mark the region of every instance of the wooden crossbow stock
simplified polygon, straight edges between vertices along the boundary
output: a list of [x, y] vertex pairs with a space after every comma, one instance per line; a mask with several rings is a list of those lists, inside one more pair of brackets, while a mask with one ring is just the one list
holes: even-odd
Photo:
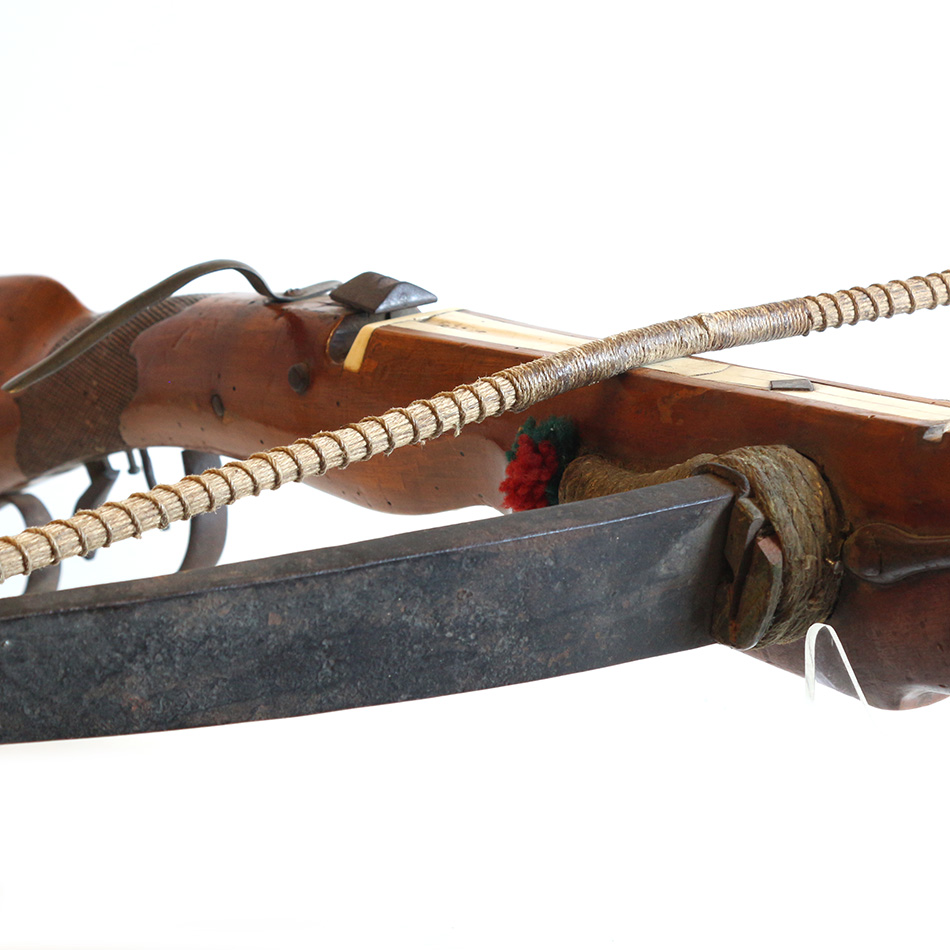
[[[705, 505], [711, 551], [690, 567], [684, 540], [663, 554], [666, 574], [680, 574], [678, 599], [693, 595], [689, 573], [712, 573], [701, 639], [652, 649], [653, 654], [717, 639], [791, 671], [802, 672], [801, 638], [810, 622], [834, 623], [869, 702], [883, 708], [911, 708], [950, 695], [950, 447], [944, 435], [950, 421], [950, 404], [736, 367], [691, 355], [738, 344], [808, 333], [950, 303], [950, 271], [674, 321], [591, 342], [461, 310], [419, 312], [436, 298], [415, 286], [373, 274], [275, 295], [250, 267], [222, 260], [183, 271], [104, 316], [96, 316], [56, 281], [36, 276], [0, 279], [0, 345], [6, 384], [0, 396], [0, 491], [32, 520], [39, 511], [19, 489], [47, 473], [86, 463], [95, 479], [77, 514], [0, 540], [0, 579], [39, 568], [298, 479], [370, 508], [410, 514], [473, 506], [531, 508], [632, 490], [638, 516]], [[339, 686], [349, 696], [320, 707], [288, 700], [228, 699], [217, 712], [187, 710], [169, 721], [147, 717], [157, 703], [129, 673], [113, 692], [129, 722], [107, 724], [97, 712], [74, 732], [55, 725], [32, 732], [22, 725], [50, 700], [24, 671], [46, 663], [63, 679], [74, 665], [44, 633], [30, 646], [31, 625], [57, 610], [56, 601], [27, 596], [42, 609], [10, 608], [0, 616], [0, 739], [93, 734], [261, 718], [508, 682], [486, 676], [368, 699], [349, 683]], [[104, 505], [108, 454], [159, 445], [185, 446], [192, 454], [187, 479]], [[171, 296], [192, 278], [227, 266], [241, 270], [257, 293]], [[83, 705], [121, 674], [99, 659], [92, 681], [77, 684], [68, 703]], [[560, 673], [641, 655], [621, 652], [561, 668], [539, 653], [530, 661]], [[216, 559], [222, 536], [198, 532], [194, 563]], [[343, 662], [324, 638], [320, 647], [324, 686]], [[68, 623], [96, 604], [94, 590], [64, 608]], [[537, 520], [519, 531], [525, 537], [562, 530]], [[831, 663], [826, 675], [834, 686], [850, 689]], [[167, 586], [155, 589], [155, 602], [184, 590]], [[230, 575], [206, 583], [225, 590], [238, 582]], [[548, 675], [533, 668], [509, 680]], [[576, 531], [573, 514], [553, 516]], [[603, 525], [621, 516], [597, 509]], [[245, 460], [220, 466], [214, 454]], [[3, 707], [3, 689], [20, 705]]]

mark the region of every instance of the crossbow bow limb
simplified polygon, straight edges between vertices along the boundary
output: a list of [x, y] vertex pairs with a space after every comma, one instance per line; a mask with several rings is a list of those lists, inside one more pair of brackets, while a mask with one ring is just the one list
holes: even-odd
[[[0, 742], [108, 734], [292, 715], [519, 682], [721, 641], [797, 673], [803, 669], [799, 639], [810, 623], [835, 623], [868, 701], [885, 708], [910, 708], [950, 695], [950, 635], [945, 618], [950, 586], [949, 404], [730, 366], [691, 354], [912, 312], [950, 303], [950, 272], [673, 321], [590, 342], [461, 310], [417, 310], [436, 298], [413, 285], [372, 274], [275, 295], [247, 265], [224, 260], [185, 270], [104, 316], [94, 316], [57, 282], [33, 276], [0, 280], [0, 337], [9, 379], [0, 398], [0, 491], [28, 508], [20, 488], [46, 473], [152, 445], [183, 445], [212, 465], [183, 479], [0, 539], [0, 577], [22, 574], [300, 479], [370, 508], [416, 514], [483, 503], [498, 508], [541, 508], [498, 520], [346, 547], [59, 594], [37, 593], [0, 603]], [[249, 278], [257, 294], [169, 296], [195, 275], [234, 266]], [[831, 685], [851, 690], [839, 667], [827, 664]], [[245, 459], [219, 466], [211, 452]]]

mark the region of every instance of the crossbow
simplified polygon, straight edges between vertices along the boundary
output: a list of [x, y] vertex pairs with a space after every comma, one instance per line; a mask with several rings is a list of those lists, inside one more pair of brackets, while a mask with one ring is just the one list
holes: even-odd
[[[0, 541], [0, 580], [23, 573], [32, 579], [24, 596], [0, 601], [0, 742], [116, 734], [290, 716], [510, 684], [722, 642], [799, 674], [805, 665], [799, 641], [808, 629], [837, 629], [866, 700], [884, 709], [922, 706], [950, 694], [950, 448], [950, 404], [733, 366], [694, 355], [744, 343], [822, 331], [950, 303], [950, 271], [663, 323], [592, 342], [463, 310], [430, 308], [437, 298], [418, 286], [375, 274], [274, 294], [256, 271], [237, 261], [213, 261], [180, 272], [103, 316], [88, 311], [63, 285], [44, 277], [0, 279], [0, 349], [7, 381], [0, 396], [0, 501], [17, 505], [30, 527]], [[411, 514], [483, 505], [517, 513], [501, 519], [219, 567], [226, 505], [299, 480], [370, 508]], [[181, 573], [55, 593], [55, 566], [63, 559], [192, 518], [192, 538]], [[185, 447], [186, 477], [119, 500], [106, 500], [114, 474], [108, 457], [160, 445]], [[93, 480], [72, 517], [53, 520], [24, 487], [47, 473], [85, 464]], [[234, 267], [252, 283], [254, 294], [174, 294], [198, 275]], [[855, 693], [845, 667], [818, 652], [823, 676], [833, 687]]]

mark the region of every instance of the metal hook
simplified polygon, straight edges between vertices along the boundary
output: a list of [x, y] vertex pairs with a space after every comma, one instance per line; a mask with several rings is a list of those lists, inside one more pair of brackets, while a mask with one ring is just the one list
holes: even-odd
[[164, 300], [195, 279], [222, 270], [232, 269], [243, 275], [257, 292], [272, 302], [293, 302], [327, 294], [339, 285], [339, 281], [327, 281], [304, 288], [279, 294], [271, 290], [261, 275], [250, 266], [238, 261], [222, 259], [205, 262], [183, 269], [137, 295], [98, 319], [37, 363], [8, 380], [0, 388], [11, 393], [19, 392], [63, 368], [106, 336], [124, 324], [139, 312]]

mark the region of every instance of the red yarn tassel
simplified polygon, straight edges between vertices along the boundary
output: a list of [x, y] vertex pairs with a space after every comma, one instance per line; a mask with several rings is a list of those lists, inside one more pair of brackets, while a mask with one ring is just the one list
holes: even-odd
[[514, 458], [507, 464], [506, 477], [499, 486], [504, 495], [504, 506], [514, 511], [522, 511], [546, 507], [550, 504], [546, 495], [548, 485], [558, 472], [559, 462], [557, 450], [551, 441], [535, 442], [529, 435], [522, 433], [517, 439]]

